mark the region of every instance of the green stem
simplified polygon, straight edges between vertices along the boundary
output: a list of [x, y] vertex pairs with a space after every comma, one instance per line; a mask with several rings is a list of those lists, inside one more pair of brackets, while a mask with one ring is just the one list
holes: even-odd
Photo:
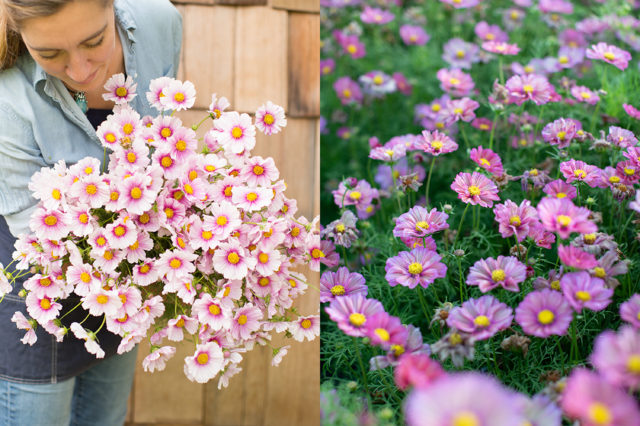
[[354, 337], [353, 339], [357, 357], [364, 383], [365, 391], [366, 391], [367, 399], [369, 400], [369, 404], [371, 407], [371, 399], [366, 372], [362, 359], [358, 343], [357, 337]]
[[416, 288], [418, 295], [419, 300], [424, 314], [427, 319], [429, 318], [427, 306], [427, 304], [421, 288], [420, 287]]
[[464, 219], [468, 210], [469, 206], [469, 203], [467, 203], [459, 224], [459, 226], [453, 243], [452, 248], [455, 249], [455, 246], [461, 232], [462, 224], [464, 223]]
[[459, 277], [459, 285], [460, 299], [460, 303], [463, 303], [465, 300], [463, 293], [464, 281], [463, 273], [462, 272], [461, 260], [458, 256], [458, 262], [457, 260], [458, 265]]
[[427, 209], [429, 208], [429, 196], [430, 184], [433, 170], [436, 159], [436, 157], [433, 157], [430, 166], [427, 180], [425, 196], [425, 201]]

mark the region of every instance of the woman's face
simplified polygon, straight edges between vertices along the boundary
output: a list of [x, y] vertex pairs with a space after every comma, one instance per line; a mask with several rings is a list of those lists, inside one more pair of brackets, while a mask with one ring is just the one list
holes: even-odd
[[77, 0], [69, 3], [53, 15], [29, 19], [24, 22], [20, 32], [27, 49], [36, 62], [49, 74], [62, 80], [67, 87], [75, 91], [89, 91], [101, 89], [114, 68], [117, 38], [114, 17], [113, 2], [109, 2], [106, 8], [101, 0]]

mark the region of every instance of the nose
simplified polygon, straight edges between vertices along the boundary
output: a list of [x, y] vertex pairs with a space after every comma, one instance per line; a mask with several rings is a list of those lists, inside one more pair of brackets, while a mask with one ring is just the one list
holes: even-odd
[[74, 81], [79, 83], [83, 82], [91, 75], [92, 71], [92, 66], [87, 57], [81, 53], [78, 52], [70, 54], [69, 60], [66, 66], [65, 71], [66, 75]]

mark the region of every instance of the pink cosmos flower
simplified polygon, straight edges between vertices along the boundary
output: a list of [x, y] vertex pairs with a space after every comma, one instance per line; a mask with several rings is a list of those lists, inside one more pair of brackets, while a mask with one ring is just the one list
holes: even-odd
[[561, 199], [565, 197], [572, 201], [577, 195], [577, 191], [575, 187], [566, 183], [562, 179], [558, 179], [551, 182], [547, 183], [543, 189], [544, 193], [553, 198]]
[[591, 105], [595, 105], [600, 99], [597, 93], [592, 91], [584, 86], [574, 86], [571, 90], [571, 95], [580, 101], [587, 103]]
[[575, 122], [569, 119], [560, 118], [551, 123], [548, 124], [543, 128], [542, 133], [543, 139], [551, 145], [556, 145], [561, 149], [568, 147], [575, 136], [578, 129]]
[[557, 232], [560, 237], [564, 239], [568, 239], [572, 232], [577, 232], [583, 234], [593, 233], [597, 231], [597, 226], [588, 219], [591, 213], [588, 209], [581, 207], [576, 207], [570, 200], [565, 198], [561, 199], [545, 197], [540, 202], [537, 207], [538, 215], [545, 229], [551, 232]]
[[225, 243], [221, 243], [219, 247], [216, 249], [213, 260], [213, 265], [216, 271], [222, 274], [226, 279], [241, 279], [245, 277], [249, 269], [254, 269], [257, 261], [254, 257], [248, 256], [244, 248], [233, 244]]
[[388, 11], [378, 8], [372, 8], [368, 6], [365, 6], [363, 11], [360, 16], [363, 23], [375, 24], [382, 25], [386, 24], [390, 22], [394, 19], [394, 14]]
[[466, 97], [461, 99], [448, 101], [446, 105], [445, 110], [441, 113], [444, 117], [446, 125], [448, 126], [460, 120], [467, 122], [471, 121], [476, 117], [474, 112], [480, 105], [475, 101]]
[[399, 32], [401, 37], [404, 43], [408, 45], [425, 45], [429, 41], [430, 37], [423, 28], [422, 26], [410, 25], [401, 25]]
[[437, 131], [430, 132], [426, 130], [421, 133], [425, 140], [419, 147], [425, 151], [435, 156], [447, 153], [452, 152], [458, 149], [458, 144], [445, 134]]
[[236, 154], [241, 153], [246, 150], [250, 150], [254, 148], [256, 142], [255, 137], [255, 127], [252, 123], [251, 117], [247, 114], [240, 114], [237, 112], [234, 111], [223, 114], [223, 116], [215, 121], [215, 126], [220, 132], [218, 139], [224, 149]]
[[230, 103], [226, 97], [222, 96], [219, 99], [216, 93], [212, 94], [212, 99], [208, 109], [208, 112], [213, 115], [213, 119], [217, 119], [221, 117], [223, 111], [230, 106]]
[[288, 330], [292, 335], [295, 340], [301, 342], [306, 339], [310, 341], [319, 335], [320, 331], [320, 320], [319, 315], [312, 315], [314, 316], [300, 317], [295, 321], [289, 324]]
[[396, 87], [399, 92], [407, 96], [410, 96], [412, 92], [412, 86], [407, 79], [402, 73], [398, 72], [393, 72], [392, 77], [395, 82]]
[[493, 53], [505, 55], [515, 55], [519, 53], [520, 49], [516, 44], [512, 44], [505, 42], [492, 40], [494, 41], [486, 41], [482, 43], [482, 48], [487, 51]]
[[134, 81], [132, 76], [126, 76], [126, 81], [123, 72], [112, 76], [106, 83], [104, 87], [108, 93], [102, 95], [104, 100], [115, 102], [117, 105], [121, 104], [125, 104], [131, 101], [137, 95], [135, 93], [137, 85]]
[[410, 252], [402, 251], [396, 256], [387, 259], [385, 269], [386, 273], [385, 277], [390, 286], [401, 285], [408, 287], [412, 289], [419, 285], [426, 288], [438, 278], [442, 278], [446, 276], [447, 266], [440, 262], [441, 258], [436, 252], [422, 247], [417, 247]]
[[458, 193], [458, 198], [464, 202], [474, 205], [479, 205], [483, 207], [492, 207], [494, 201], [498, 201], [499, 199], [497, 186], [490, 180], [480, 173], [474, 172], [471, 174], [460, 171], [451, 185], [451, 188]]
[[457, 9], [468, 8], [474, 7], [478, 5], [480, 1], [481, 0], [439, 0], [442, 2], [450, 5]]
[[583, 307], [596, 311], [602, 310], [608, 306], [613, 295], [613, 290], [605, 287], [603, 279], [591, 277], [588, 272], [584, 271], [572, 272], [563, 275], [559, 282], [566, 300], [573, 308], [576, 312], [580, 313]]
[[176, 348], [172, 346], [164, 346], [154, 350], [142, 360], [142, 365], [145, 372], [163, 371], [166, 366], [166, 361], [175, 356]]
[[406, 156], [406, 147], [402, 145], [396, 145], [392, 147], [383, 146], [372, 148], [369, 155], [369, 158], [384, 161], [389, 163], [397, 161]]
[[584, 251], [572, 245], [565, 246], [559, 243], [558, 248], [558, 255], [561, 261], [564, 265], [578, 269], [588, 269], [598, 267], [598, 262], [593, 254]]
[[269, 205], [273, 197], [273, 192], [271, 189], [262, 187], [255, 187], [242, 186], [234, 188], [232, 200], [239, 208], [249, 211], [257, 211]]
[[508, 79], [505, 86], [509, 93], [510, 101], [520, 105], [529, 99], [537, 105], [545, 104], [551, 100], [554, 91], [552, 86], [544, 76], [533, 74], [528, 74], [524, 75], [515, 75]]
[[360, 273], [352, 273], [345, 267], [340, 267], [336, 272], [328, 271], [324, 272], [320, 279], [320, 303], [328, 302], [340, 297], [348, 296], [354, 294], [361, 294], [366, 296], [369, 291], [364, 278]]
[[103, 358], [105, 354], [104, 350], [100, 347], [96, 339], [95, 333], [85, 330], [79, 323], [75, 322], [70, 325], [69, 329], [73, 332], [74, 336], [80, 340], [85, 340], [85, 347], [88, 352], [94, 354], [98, 358]]
[[592, 45], [591, 48], [587, 49], [586, 54], [587, 58], [601, 60], [611, 64], [624, 71], [628, 67], [628, 62], [632, 59], [630, 53], [613, 45], [609, 45], [604, 42], [600, 42], [595, 45]]
[[474, 30], [475, 34], [484, 41], [499, 41], [504, 42], [508, 41], [508, 34], [503, 31], [499, 26], [495, 25], [490, 25], [484, 21], [480, 21], [475, 25]]
[[255, 117], [255, 125], [259, 130], [267, 135], [275, 134], [280, 132], [281, 128], [286, 126], [287, 122], [284, 109], [282, 107], [272, 103], [270, 100], [264, 105], [260, 106], [256, 112]]
[[164, 109], [174, 110], [176, 111], [185, 110], [190, 108], [195, 104], [196, 91], [194, 85], [189, 81], [184, 82], [177, 80], [173, 80], [164, 88], [162, 92], [165, 96], [160, 97], [160, 101]]
[[29, 344], [31, 347], [37, 340], [37, 336], [34, 328], [35, 324], [35, 320], [28, 320], [21, 311], [17, 311], [12, 315], [11, 321], [15, 323], [18, 329], [25, 330], [26, 334], [20, 339], [23, 344]]
[[465, 73], [458, 69], [440, 69], [436, 75], [441, 84], [440, 88], [453, 96], [466, 96], [470, 94], [475, 85], [470, 75]]
[[507, 257], [499, 255], [497, 259], [491, 258], [477, 260], [470, 269], [467, 278], [467, 284], [473, 286], [477, 285], [482, 292], [485, 293], [496, 287], [500, 286], [509, 291], [515, 292], [519, 291], [518, 284], [522, 282], [526, 279], [526, 266], [519, 261], [516, 257], [511, 256]]
[[465, 41], [459, 38], [453, 38], [444, 44], [442, 59], [448, 63], [451, 67], [456, 68], [468, 69], [471, 68], [472, 64], [479, 61], [478, 53], [479, 49], [477, 45]]
[[384, 312], [384, 308], [378, 300], [374, 299], [367, 299], [366, 296], [360, 293], [334, 298], [325, 310], [329, 316], [346, 335], [357, 337], [365, 337], [365, 326], [367, 319], [378, 313]]
[[569, 417], [578, 421], [581, 425], [588, 426], [613, 425], [620, 426], [632, 426], [637, 424], [637, 420], [640, 416], [640, 410], [635, 399], [621, 388], [611, 384], [604, 378], [596, 373], [582, 368], [574, 368], [571, 373], [562, 392], [561, 407], [564, 413]]
[[610, 330], [602, 332], [596, 339], [594, 343], [594, 349], [590, 357], [591, 362], [601, 375], [611, 384], [629, 389], [636, 389], [640, 388], [640, 332], [632, 326], [624, 325], [619, 329], [617, 333]]
[[233, 303], [229, 304], [225, 303], [219, 298], [214, 299], [212, 296], [207, 293], [203, 293], [200, 298], [193, 303], [191, 315], [198, 318], [199, 323], [208, 325], [212, 330], [216, 331], [222, 329], [228, 329], [231, 325], [231, 308], [233, 307]]
[[96, 288], [87, 295], [82, 298], [82, 307], [88, 310], [91, 315], [98, 316], [105, 315], [113, 317], [116, 317], [118, 312], [122, 306], [122, 301], [115, 290], [106, 290], [102, 288]]
[[509, 327], [513, 320], [513, 310], [505, 304], [500, 302], [491, 295], [486, 295], [476, 299], [470, 299], [465, 302], [459, 307], [455, 307], [451, 310], [447, 319], [447, 325], [460, 331], [471, 334], [475, 340], [484, 340]]
[[417, 238], [419, 239], [436, 232], [449, 228], [449, 224], [446, 222], [449, 216], [445, 213], [439, 212], [435, 207], [429, 211], [423, 207], [418, 205], [413, 207], [407, 212], [403, 214], [396, 219], [396, 224], [393, 230], [393, 235], [403, 240], [411, 238]]
[[39, 239], [59, 240], [68, 235], [71, 230], [68, 225], [68, 220], [65, 214], [57, 210], [49, 210], [39, 207], [32, 215], [29, 222], [29, 226], [32, 232], [34, 232]]
[[165, 96], [163, 92], [166, 87], [170, 84], [173, 79], [172, 78], [163, 76], [155, 79], [151, 80], [149, 84], [149, 90], [146, 94], [147, 99], [150, 105], [159, 111], [166, 109], [162, 103], [162, 98]]
[[632, 295], [629, 299], [620, 305], [620, 315], [623, 320], [633, 325], [636, 329], [640, 329], [640, 294], [637, 293]]
[[363, 100], [363, 95], [359, 85], [353, 80], [349, 77], [345, 76], [340, 78], [334, 83], [333, 87], [342, 104], [345, 105], [351, 103], [359, 103]]
[[224, 363], [224, 355], [220, 346], [214, 341], [197, 345], [195, 353], [191, 356], [185, 358], [184, 373], [189, 379], [198, 383], [205, 383], [215, 377], [218, 373], [222, 371]]
[[522, 241], [530, 234], [530, 228], [534, 223], [538, 223], [536, 209], [531, 206], [531, 202], [525, 198], [519, 205], [510, 200], [506, 200], [505, 203], [497, 204], [493, 210], [496, 222], [499, 224], [499, 231], [503, 238], [507, 238], [515, 234], [519, 243]]
[[371, 339], [371, 344], [382, 347], [385, 350], [389, 350], [392, 345], [400, 345], [404, 346], [408, 337], [408, 330], [401, 322], [399, 318], [390, 315], [385, 312], [381, 312], [367, 318], [365, 325], [365, 335]]
[[105, 236], [110, 247], [116, 249], [124, 249], [135, 243], [137, 237], [136, 226], [128, 215], [121, 215], [118, 219], [106, 226], [104, 232]]
[[571, 159], [571, 160], [560, 163], [560, 171], [565, 178], [567, 183], [570, 183], [574, 181], [582, 181], [591, 187], [597, 187], [600, 180], [600, 169], [596, 166], [590, 165], [582, 161]]
[[571, 307], [563, 295], [556, 291], [548, 289], [538, 291], [534, 291], [528, 294], [516, 309], [515, 318], [522, 328], [525, 333], [539, 337], [545, 338], [551, 335], [565, 335], [573, 318]]
[[626, 104], [623, 104], [623, 108], [628, 115], [633, 118], [637, 120], [640, 120], [640, 110], [629, 104], [624, 103]]
[[358, 59], [364, 57], [366, 53], [365, 45], [360, 41], [357, 35], [349, 35], [341, 38], [339, 42], [344, 52], [350, 55], [354, 59]]
[[194, 262], [198, 257], [195, 253], [191, 253], [183, 250], [168, 250], [159, 255], [157, 262], [158, 275], [168, 281], [178, 280], [195, 271], [195, 267]]
[[399, 389], [406, 390], [410, 387], [419, 388], [425, 388], [440, 378], [445, 376], [445, 372], [438, 362], [432, 359], [429, 354], [421, 353], [412, 353], [400, 357], [398, 364], [394, 371], [394, 382]]
[[493, 123], [490, 119], [486, 118], [482, 118], [478, 117], [480, 118], [475, 118], [471, 123], [472, 127], [473, 127], [479, 130], [486, 131], [491, 131], [493, 127]]
[[616, 126], [609, 126], [609, 132], [607, 136], [607, 140], [613, 144], [622, 148], [626, 148], [635, 147], [639, 140], [635, 137], [634, 133], [629, 130]]
[[250, 338], [252, 334], [260, 329], [260, 321], [263, 317], [263, 313], [261, 309], [255, 306], [251, 303], [247, 303], [242, 307], [236, 310], [231, 325], [230, 334], [235, 339], [239, 339], [246, 340]]
[[475, 162], [481, 167], [486, 170], [494, 176], [499, 177], [503, 175], [504, 171], [500, 157], [496, 153], [490, 149], [486, 149], [481, 146], [471, 149], [470, 158]]

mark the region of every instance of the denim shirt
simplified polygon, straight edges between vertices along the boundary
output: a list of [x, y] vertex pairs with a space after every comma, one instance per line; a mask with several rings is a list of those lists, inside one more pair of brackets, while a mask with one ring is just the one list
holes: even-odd
[[[104, 150], [93, 127], [60, 80], [46, 73], [26, 52], [18, 60], [15, 66], [0, 72], [0, 213], [6, 221], [0, 219], [0, 262], [6, 266], [10, 261], [14, 238], [21, 233], [29, 233], [29, 219], [37, 204], [28, 187], [31, 176], [43, 167], [50, 167], [62, 159], [68, 166], [89, 155], [103, 161]], [[150, 80], [163, 76], [175, 77], [178, 68], [182, 37], [182, 17], [168, 0], [116, 0], [114, 5], [117, 28], [122, 45], [126, 74], [137, 82], [136, 97], [129, 103], [141, 116], [158, 114], [147, 104], [146, 95]], [[0, 306], [0, 378], [27, 383], [51, 383], [75, 376], [99, 361], [83, 349], [83, 342], [69, 335], [60, 343], [55, 342], [55, 338], [38, 328], [38, 341], [32, 347], [19, 342], [25, 332], [17, 329], [10, 319], [17, 309], [26, 314], [24, 300], [16, 295], [22, 283], [14, 283], [14, 293], [6, 295]], [[108, 356], [114, 353], [120, 338], [102, 330], [97, 338]]]

